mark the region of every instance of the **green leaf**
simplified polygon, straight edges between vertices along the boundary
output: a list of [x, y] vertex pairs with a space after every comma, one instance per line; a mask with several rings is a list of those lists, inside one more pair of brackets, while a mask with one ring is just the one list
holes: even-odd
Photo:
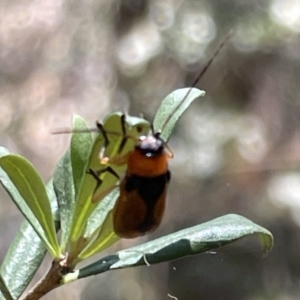
[[[2, 295], [3, 297], [4, 295], [4, 299], [9, 300], [14, 300], [7, 287], [6, 284], [3, 279], [1, 275], [0, 276], [0, 288]], [[0, 299], [2, 298], [0, 294]]]
[[79, 260], [83, 260], [99, 252], [103, 251], [111, 246], [121, 238], [115, 234], [113, 227], [113, 220], [112, 211], [110, 211], [104, 221], [101, 227], [100, 228], [97, 238], [82, 251], [78, 256]]
[[45, 247], [40, 238], [33, 229], [31, 225], [26, 221], [24, 220], [17, 235], [14, 239], [9, 249], [1, 266], [0, 272], [8, 287], [14, 299], [19, 299], [20, 296], [29, 284], [42, 261], [46, 253]]
[[56, 232], [58, 227], [60, 228], [60, 217], [58, 205], [58, 202], [55, 190], [54, 189], [53, 179], [52, 179], [47, 183], [46, 187], [46, 191], [49, 201], [50, 199], [50, 203], [53, 219], [54, 219]]
[[76, 195], [78, 195], [79, 190], [82, 182], [82, 180], [85, 175], [86, 171], [86, 167], [91, 151], [93, 143], [91, 132], [83, 132], [88, 131], [88, 127], [84, 119], [77, 115], [73, 115], [73, 124], [72, 128], [73, 134], [72, 134], [70, 150], [71, 156], [71, 161], [73, 173], [73, 177]]
[[92, 236], [99, 227], [100, 226], [98, 225], [103, 223], [107, 217], [108, 213], [113, 209], [116, 202], [119, 196], [119, 192], [118, 188], [116, 188], [107, 196], [102, 200], [93, 212], [91, 216], [88, 220], [87, 227], [85, 232], [84, 237], [87, 237]]
[[[26, 220], [22, 224], [18, 233], [11, 244], [9, 249], [1, 265], [0, 273], [11, 293], [14, 299], [18, 299], [30, 282], [35, 273], [39, 267], [46, 253], [45, 245], [30, 224]], [[47, 185], [47, 193], [52, 205], [51, 205], [54, 216], [58, 216], [58, 212], [56, 198], [53, 189], [52, 180]], [[8, 178], [4, 183], [7, 184], [4, 189], [10, 190], [10, 194], [19, 197], [21, 197], [15, 187]], [[0, 147], [0, 156], [9, 153], [4, 148]], [[59, 222], [56, 218], [56, 229], [59, 229]], [[3, 175], [8, 176], [0, 169], [1, 177]], [[0, 293], [0, 299], [4, 299], [2, 297]]]
[[239, 215], [229, 214], [210, 221], [160, 238], [141, 245], [120, 251], [116, 254], [105, 257], [92, 264], [85, 267], [71, 274], [67, 274], [62, 281], [65, 283], [77, 279], [101, 273], [110, 270], [129, 267], [159, 263], [176, 259], [186, 256], [200, 253], [220, 247], [249, 235], [258, 234], [263, 244], [264, 250], [267, 253], [273, 248], [273, 236], [268, 230]]
[[[101, 185], [97, 188], [97, 181], [89, 174], [85, 174], [76, 202], [76, 203], [71, 230], [71, 245], [79, 240], [80, 236], [83, 236], [86, 229], [88, 219], [99, 204], [92, 202], [92, 198], [98, 195], [105, 195], [105, 192], [109, 190], [116, 185], [119, 180], [114, 176], [106, 171], [100, 177], [103, 181]], [[106, 118], [103, 124], [104, 128], [107, 132], [114, 132], [114, 134], [108, 134], [109, 144], [105, 151], [106, 156], [111, 157], [117, 154], [123, 137], [122, 135], [121, 120], [122, 113], [113, 113]], [[126, 116], [126, 133], [133, 137], [136, 137], [149, 131], [149, 123], [143, 119], [134, 117]], [[100, 165], [99, 160], [99, 151], [104, 145], [104, 140], [102, 134], [99, 133], [94, 143], [86, 170], [91, 169], [95, 171], [98, 171], [107, 167], [106, 165]], [[135, 142], [133, 139], [127, 139], [126, 143], [121, 154], [123, 154], [133, 149]], [[122, 176], [126, 170], [126, 166], [111, 166], [118, 175]], [[100, 221], [97, 226], [101, 226]]]
[[168, 95], [162, 102], [154, 118], [153, 125], [155, 132], [161, 131], [160, 137], [166, 142], [167, 142], [177, 121], [184, 112], [190, 105], [194, 100], [200, 97], [205, 95], [205, 92], [200, 90], [196, 88], [184, 88], [175, 91]]
[[56, 236], [54, 222], [52, 214], [51, 207], [42, 179], [32, 165], [25, 158], [15, 155], [5, 155], [0, 160], [0, 165], [9, 178], [9, 182], [7, 182], [8, 178], [1, 172], [0, 176], [0, 180], [5, 187], [12, 183], [16, 188], [19, 194], [12, 194], [13, 189], [7, 189], [13, 200], [18, 207], [36, 231], [53, 257], [57, 258], [61, 256]]
[[75, 193], [71, 163], [70, 155], [70, 151], [68, 150], [61, 160], [58, 162], [53, 178], [53, 183], [56, 196], [59, 207], [59, 211], [61, 223], [61, 237], [60, 248], [62, 253], [64, 253], [66, 249], [67, 243], [69, 236], [70, 228], [75, 205]]
[[[113, 244], [120, 239], [114, 232], [113, 226], [112, 213], [113, 208], [119, 196], [119, 191], [116, 189], [111, 193], [104, 199], [90, 217], [85, 235], [88, 237], [96, 236], [96, 238], [90, 242], [86, 248], [77, 256], [81, 260], [85, 259], [99, 252], [104, 250], [109, 247]], [[102, 224], [100, 228], [99, 229], [99, 224]]]

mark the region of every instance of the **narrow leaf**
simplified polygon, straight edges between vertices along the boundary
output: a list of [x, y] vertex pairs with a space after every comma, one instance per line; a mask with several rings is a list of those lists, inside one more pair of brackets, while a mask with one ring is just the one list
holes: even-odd
[[200, 90], [196, 88], [184, 88], [175, 91], [168, 95], [162, 102], [156, 114], [153, 122], [153, 126], [155, 131], [161, 131], [161, 138], [167, 142], [176, 123], [180, 117], [193, 101], [198, 98], [205, 95], [205, 92]]
[[112, 255], [107, 256], [90, 265], [83, 268], [73, 274], [69, 274], [65, 276], [63, 282], [68, 282], [76, 279], [98, 274], [110, 270], [129, 267], [159, 263], [176, 259], [189, 255], [201, 253], [218, 248], [227, 244], [235, 241], [249, 235], [258, 234], [262, 239], [264, 250], [266, 254], [272, 249], [273, 243], [273, 236], [269, 231], [247, 219], [238, 215], [231, 214], [223, 216], [202, 224], [189, 228], [180, 231], [160, 238], [141, 245], [124, 250]]
[[7, 287], [6, 284], [1, 275], [0, 276], [0, 288], [2, 295], [0, 295], [0, 300], [3, 296], [5, 298], [3, 299], [10, 300], [14, 300]]
[[[54, 258], [60, 257], [60, 253], [55, 231], [55, 227], [50, 204], [42, 179], [32, 165], [25, 159], [16, 155], [5, 155], [0, 160], [0, 165], [5, 173], [8, 175], [9, 179], [16, 188], [21, 197], [12, 197], [15, 203], [34, 228], [44, 242], [46, 247]], [[0, 180], [4, 186], [9, 185], [3, 182], [8, 179], [1, 176]], [[25, 200], [28, 207], [25, 206], [23, 199]], [[36, 220], [39, 222], [40, 227], [38, 226]]]
[[119, 196], [119, 192], [118, 188], [116, 188], [107, 196], [101, 201], [94, 211], [89, 219], [87, 224], [87, 228], [84, 236], [87, 237], [93, 235], [99, 226], [99, 224], [102, 224], [107, 217], [109, 212], [112, 210]]
[[87, 163], [89, 158], [93, 143], [91, 132], [82, 132], [89, 129], [84, 119], [77, 115], [73, 115], [73, 123], [72, 130], [75, 132], [72, 134], [70, 150], [71, 154], [71, 161], [73, 173], [73, 177], [76, 195], [78, 194], [82, 181], [83, 177], [85, 176], [86, 168]]
[[[77, 256], [82, 260], [87, 258], [99, 252], [104, 250], [109, 247], [113, 244], [120, 239], [114, 232], [113, 228], [112, 211], [116, 201], [119, 196], [118, 190], [114, 190], [112, 193], [103, 200], [91, 216], [89, 220], [87, 229], [86, 233], [87, 237], [96, 235], [96, 238]], [[99, 223], [103, 225], [99, 228]]]
[[99, 252], [103, 251], [111, 246], [116, 242], [120, 240], [120, 237], [116, 235], [113, 229], [113, 220], [112, 211], [110, 211], [107, 217], [100, 228], [97, 238], [77, 256], [81, 260], [83, 260]]
[[61, 223], [61, 237], [60, 248], [62, 253], [64, 253], [66, 248], [70, 230], [71, 223], [75, 205], [75, 193], [71, 163], [70, 155], [70, 151], [68, 150], [61, 160], [58, 163], [53, 177], [53, 181], [54, 189], [56, 194], [59, 207], [59, 211]]
[[[35, 273], [39, 267], [46, 253], [45, 245], [30, 224], [26, 220], [22, 224], [18, 233], [11, 244], [9, 249], [1, 265], [0, 273], [11, 293], [14, 299], [18, 299], [30, 282]], [[47, 193], [50, 200], [54, 216], [58, 216], [56, 198], [53, 189], [52, 180], [47, 185]], [[13, 184], [8, 180], [4, 182], [9, 183], [4, 189], [9, 190], [11, 195], [17, 195], [21, 197]], [[55, 218], [56, 222], [56, 229], [59, 229], [59, 220]], [[3, 153], [3, 148], [0, 147], [0, 157]], [[0, 293], [0, 299], [4, 299], [2, 297]], [[1, 169], [0, 173], [2, 172], [6, 175]]]
[[28, 222], [24, 221], [17, 235], [10, 246], [9, 250], [1, 266], [1, 274], [7, 285], [14, 299], [18, 299], [30, 282], [37, 269], [40, 265], [46, 253], [46, 249], [40, 238], [36, 233]]

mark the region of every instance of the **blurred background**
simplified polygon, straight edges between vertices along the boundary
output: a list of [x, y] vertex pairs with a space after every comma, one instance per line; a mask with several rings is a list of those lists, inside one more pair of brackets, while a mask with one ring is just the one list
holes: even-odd
[[[197, 86], [206, 91], [206, 96], [196, 101], [180, 120], [169, 144], [176, 157], [169, 163], [172, 175], [166, 213], [159, 229], [150, 236], [130, 241], [122, 240], [106, 252], [110, 253], [197, 224], [228, 213], [239, 213], [269, 229], [275, 236], [275, 247], [267, 257], [263, 256], [262, 249], [255, 238], [249, 238], [210, 253], [158, 265], [105, 273], [96, 277], [75, 282], [53, 292], [42, 299], [132, 299], [137, 300], [170, 299], [174, 296], [181, 300], [205, 299], [224, 300], [294, 300], [300, 297], [300, 108], [300, 0], [230, 0], [126, 0], [122, 1], [90, 0], [59, 0], [27, 1], [1, 0], [0, 5], [0, 142], [12, 152], [24, 156], [34, 164], [46, 182], [51, 178], [56, 164], [67, 148], [70, 136], [50, 134], [54, 130], [71, 127], [72, 113], [82, 115], [92, 127], [96, 119], [101, 120], [110, 112], [120, 110], [136, 115], [142, 112], [151, 120], [162, 99], [173, 90], [191, 85], [196, 75], [205, 65], [228, 32], [233, 28], [233, 35]], [[3, 258], [23, 218], [1, 188], [0, 229], [0, 258]], [[37, 279], [49, 268], [49, 260], [38, 273]]]

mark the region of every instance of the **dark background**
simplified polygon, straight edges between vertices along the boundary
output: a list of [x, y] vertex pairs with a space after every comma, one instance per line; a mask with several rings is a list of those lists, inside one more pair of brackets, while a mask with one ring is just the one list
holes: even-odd
[[[23, 155], [33, 163], [46, 181], [51, 177], [56, 163], [67, 147], [69, 136], [51, 136], [52, 130], [70, 127], [73, 112], [82, 116], [92, 125], [110, 112], [120, 110], [136, 115], [142, 112], [151, 120], [162, 99], [173, 90], [190, 85], [228, 32], [233, 28], [234, 34], [197, 86], [208, 93], [193, 104], [181, 119], [169, 143], [176, 157], [170, 163], [172, 177], [165, 216], [161, 227], [151, 236], [130, 241], [123, 240], [107, 252], [115, 251], [229, 213], [241, 214], [269, 229], [275, 236], [275, 247], [266, 258], [256, 238], [251, 237], [210, 254], [204, 254], [161, 265], [111, 272], [70, 284], [51, 293], [43, 299], [146, 299], [170, 299], [168, 294], [183, 300], [197, 299], [218, 300], [298, 300], [300, 276], [300, 174], [299, 170], [300, 148], [300, 83], [300, 4], [299, 0], [248, 1], [242, 0], [221, 1], [163, 0], [141, 1], [71, 0], [15, 1], [1, 0], [0, 5], [0, 143], [12, 152]], [[0, 255], [3, 257], [23, 218], [5, 193], [1, 190], [0, 231]], [[40, 276], [49, 265], [45, 264]]]

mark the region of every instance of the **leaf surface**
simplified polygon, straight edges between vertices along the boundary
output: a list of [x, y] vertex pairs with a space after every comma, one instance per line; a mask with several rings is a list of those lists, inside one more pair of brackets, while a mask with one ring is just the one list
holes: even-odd
[[155, 116], [153, 123], [154, 131], [162, 131], [160, 136], [166, 143], [169, 139], [172, 131], [178, 120], [185, 111], [191, 104], [194, 100], [205, 95], [205, 92], [196, 88], [185, 88], [176, 90], [167, 96], [162, 102]]
[[[1, 157], [0, 160], [0, 165], [2, 169], [0, 180], [5, 188], [10, 195], [17, 206], [25, 217], [36, 231], [53, 257], [53, 258], [57, 258], [61, 256], [56, 235], [54, 221], [52, 213], [51, 206], [44, 184], [40, 176], [33, 166], [24, 157], [9, 154]], [[11, 186], [14, 185], [16, 189]], [[6, 176], [2, 173], [6, 173]], [[6, 188], [6, 187], [10, 186], [10, 188]]]
[[169, 261], [187, 256], [201, 253], [218, 248], [250, 235], [258, 234], [266, 254], [273, 248], [273, 236], [268, 230], [239, 215], [231, 214], [217, 218], [205, 223], [189, 228], [177, 232], [129, 249], [123, 250], [115, 254], [107, 256], [90, 265], [83, 268], [72, 274], [68, 274], [64, 279], [65, 282], [101, 273], [110, 270], [135, 266], [153, 264]]

